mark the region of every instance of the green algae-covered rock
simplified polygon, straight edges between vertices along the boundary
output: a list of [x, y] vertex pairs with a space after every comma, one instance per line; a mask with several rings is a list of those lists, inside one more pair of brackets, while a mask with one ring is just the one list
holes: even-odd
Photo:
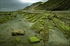
[[53, 27], [52, 26], [48, 26], [48, 28], [52, 29]]
[[35, 43], [40, 41], [40, 39], [34, 36], [33, 36], [29, 38], [29, 40], [31, 43]]

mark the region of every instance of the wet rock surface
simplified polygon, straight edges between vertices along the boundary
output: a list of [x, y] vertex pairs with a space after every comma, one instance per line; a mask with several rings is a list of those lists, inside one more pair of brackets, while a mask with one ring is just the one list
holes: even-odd
[[[25, 18], [21, 18], [19, 15], [18, 17], [11, 21], [3, 24], [0, 24], [0, 46], [43, 46], [44, 44], [42, 40], [38, 43], [30, 43], [28, 38], [32, 36], [39, 35], [33, 31], [29, 29], [31, 28], [30, 27], [35, 23], [32, 23], [28, 22]], [[48, 43], [45, 44], [48, 44], [48, 46], [69, 46], [69, 42], [68, 41], [62, 32], [56, 28], [55, 27], [53, 31], [53, 29], [48, 29], [50, 30], [49, 33], [49, 39]], [[22, 30], [26, 32], [24, 34], [26, 35], [19, 36], [15, 36], [15, 37], [11, 35], [13, 29]], [[20, 20], [20, 21], [19, 22], [19, 20]], [[38, 36], [38, 37], [39, 37], [40, 36]]]

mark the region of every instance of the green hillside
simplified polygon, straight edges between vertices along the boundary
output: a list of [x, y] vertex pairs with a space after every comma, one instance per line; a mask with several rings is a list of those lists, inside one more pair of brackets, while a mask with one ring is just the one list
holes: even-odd
[[24, 9], [27, 10], [54, 10], [52, 11], [57, 10], [55, 11], [59, 10], [62, 10], [67, 11], [65, 10], [70, 10], [70, 0], [49, 0], [46, 2], [39, 2], [35, 3], [30, 6], [28, 6]]

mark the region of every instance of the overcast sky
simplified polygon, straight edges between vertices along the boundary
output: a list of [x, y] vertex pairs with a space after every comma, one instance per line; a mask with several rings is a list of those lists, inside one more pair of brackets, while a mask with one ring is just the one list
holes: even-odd
[[48, 0], [0, 0], [0, 11], [11, 11], [21, 9], [32, 4], [33, 3], [40, 1], [43, 1], [44, 2]]

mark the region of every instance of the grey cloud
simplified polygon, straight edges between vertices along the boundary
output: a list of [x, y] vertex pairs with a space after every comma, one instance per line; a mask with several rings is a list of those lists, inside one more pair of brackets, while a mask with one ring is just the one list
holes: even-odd
[[49, 0], [47, 0], [40, 0], [44, 2], [47, 1]]
[[31, 4], [29, 3], [22, 3], [18, 1], [20, 0], [0, 0], [0, 11], [11, 11], [20, 9], [25, 7]]
[[[31, 5], [31, 3], [22, 3], [18, 1], [20, 0], [0, 0], [0, 11], [11, 11], [21, 9], [29, 5]], [[47, 1], [45, 0], [40, 0], [43, 1]]]

